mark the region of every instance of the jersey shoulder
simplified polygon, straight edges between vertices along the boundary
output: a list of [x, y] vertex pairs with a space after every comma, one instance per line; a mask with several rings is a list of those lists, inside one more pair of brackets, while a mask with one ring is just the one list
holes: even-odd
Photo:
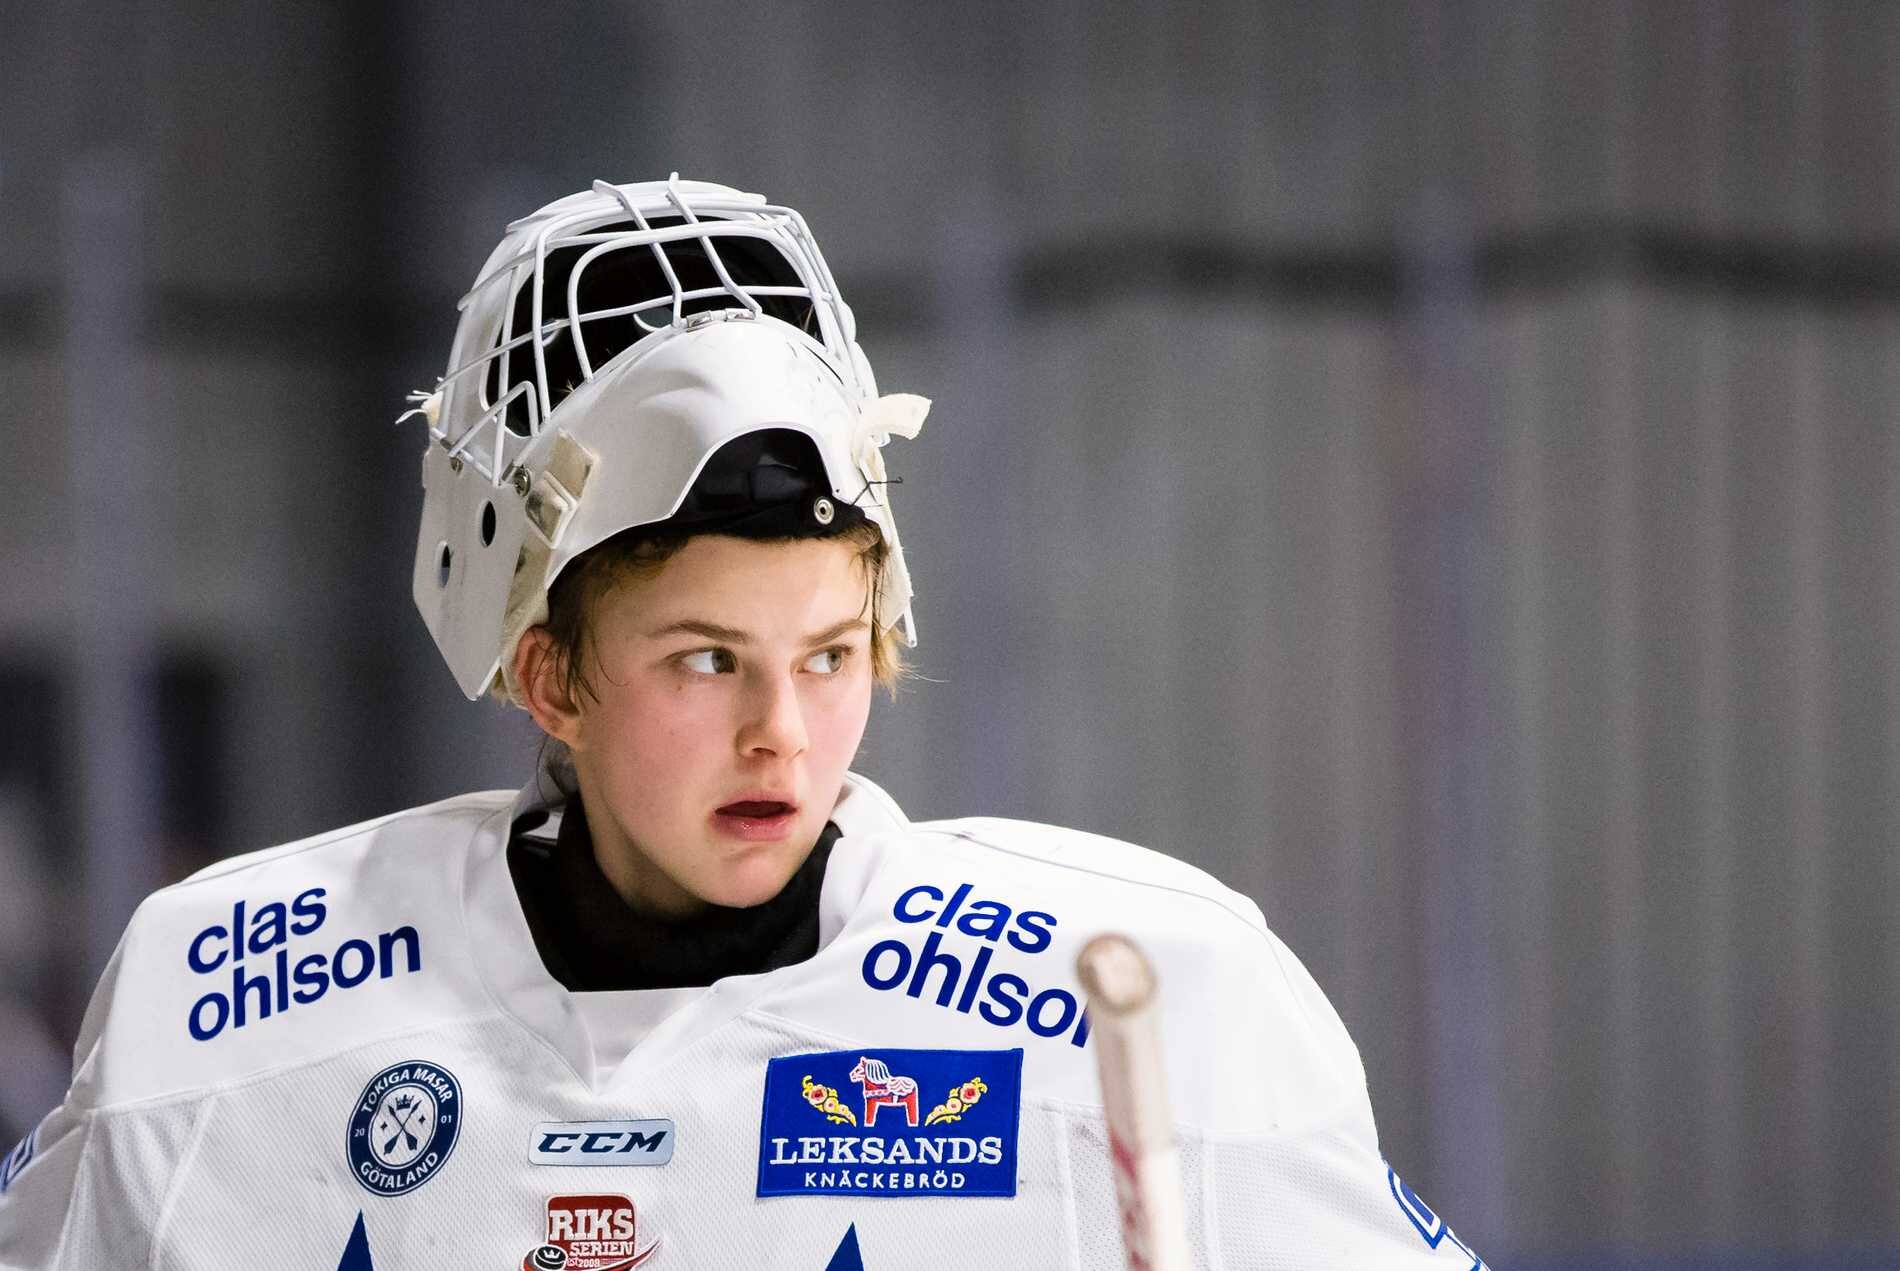
[[460, 900], [467, 861], [478, 839], [505, 842], [512, 793], [470, 794], [222, 861], [147, 897], [135, 912], [92, 998], [76, 1049], [74, 1096], [96, 1108], [214, 1088], [269, 1069], [308, 1062], [377, 1038], [464, 1015], [485, 1004], [485, 995], [467, 972]]
[[834, 1034], [886, 1046], [1023, 1048], [1025, 1091], [1066, 1102], [1096, 1100], [1089, 1023], [1075, 971], [1075, 957], [1090, 937], [1109, 930], [1132, 937], [1154, 963], [1162, 988], [1161, 1011], [1177, 1115], [1202, 1128], [1273, 1133], [1322, 1120], [1371, 1132], [1363, 1068], [1345, 1027], [1307, 970], [1269, 929], [1257, 904], [1196, 867], [1134, 844], [1066, 828], [996, 817], [910, 823], [859, 841], [841, 840], [832, 866], [848, 899], [831, 920], [838, 934], [802, 976], [805, 991], [781, 995], [780, 1008]]
[[1197, 913], [1224, 928], [1229, 922], [1262, 938], [1270, 934], [1257, 904], [1201, 868], [1158, 851], [1107, 836], [1061, 826], [1005, 818], [973, 817], [913, 824], [912, 833], [957, 841], [970, 862], [1019, 877], [1029, 886], [1043, 886], [1116, 903], [1119, 912], [1130, 898], [1149, 893], [1178, 897], [1182, 904], [1152, 912], [1151, 921]]

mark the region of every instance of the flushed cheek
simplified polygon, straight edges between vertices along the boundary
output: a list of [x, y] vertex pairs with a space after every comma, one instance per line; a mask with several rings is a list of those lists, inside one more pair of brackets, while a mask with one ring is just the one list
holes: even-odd
[[704, 718], [691, 718], [666, 708], [672, 703], [661, 700], [635, 706], [613, 727], [601, 730], [599, 750], [614, 772], [621, 774], [631, 784], [643, 789], [645, 803], [662, 790], [685, 796], [712, 779], [721, 752]]
[[606, 744], [622, 751], [662, 757], [677, 753], [681, 743], [704, 737], [708, 732], [708, 712], [679, 693], [647, 692], [616, 697], [601, 713], [602, 737]]
[[848, 699], [818, 705], [807, 714], [815, 726], [811, 729], [816, 757], [829, 765], [845, 765], [855, 753], [866, 723], [869, 703], [867, 691], [862, 702], [854, 695]]

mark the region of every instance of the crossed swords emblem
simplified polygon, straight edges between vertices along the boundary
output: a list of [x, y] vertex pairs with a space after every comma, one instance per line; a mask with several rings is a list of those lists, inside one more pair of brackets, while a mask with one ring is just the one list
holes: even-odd
[[424, 1117], [425, 1101], [409, 1090], [399, 1090], [386, 1097], [381, 1110], [383, 1120], [395, 1122], [395, 1130], [382, 1145], [379, 1155], [386, 1158], [392, 1153], [398, 1140], [402, 1140], [410, 1152], [418, 1150], [418, 1139], [411, 1127], [419, 1117]]

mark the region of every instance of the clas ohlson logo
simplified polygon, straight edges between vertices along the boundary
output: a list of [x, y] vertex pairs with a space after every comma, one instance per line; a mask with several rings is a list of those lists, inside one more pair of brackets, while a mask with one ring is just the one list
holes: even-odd
[[890, 911], [896, 920], [913, 928], [916, 934], [879, 940], [866, 951], [859, 970], [864, 984], [877, 991], [896, 992], [1008, 1029], [1022, 1026], [1038, 1038], [1062, 1038], [1075, 1047], [1086, 1046], [1091, 1022], [1076, 993], [1058, 984], [1039, 988], [1016, 970], [1060, 970], [1056, 966], [1025, 964], [1025, 959], [1049, 951], [1059, 919], [1046, 911], [1018, 909], [1001, 900], [971, 897], [975, 886], [967, 881], [948, 891], [929, 883], [912, 886], [897, 896]]
[[213, 922], [195, 933], [185, 947], [185, 962], [191, 972], [208, 978], [210, 990], [195, 1000], [185, 1019], [191, 1037], [207, 1042], [223, 1034], [318, 1001], [334, 990], [349, 990], [369, 981], [422, 970], [421, 938], [415, 926], [403, 925], [373, 936], [350, 937], [333, 944], [318, 934], [330, 916], [324, 887], [311, 887], [287, 901], [235, 901], [227, 921]]
[[871, 1048], [790, 1056], [770, 1060], [766, 1075], [757, 1194], [762, 1197], [810, 1194], [869, 1196], [1014, 1196], [1023, 1050], [932, 1050]]

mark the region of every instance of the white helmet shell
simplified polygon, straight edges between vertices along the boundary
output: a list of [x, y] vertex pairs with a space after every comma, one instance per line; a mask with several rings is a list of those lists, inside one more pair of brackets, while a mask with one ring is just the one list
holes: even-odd
[[[423, 466], [424, 501], [413, 581], [414, 600], [464, 694], [472, 699], [495, 687], [513, 699], [512, 652], [522, 633], [547, 618], [547, 590], [571, 560], [624, 530], [665, 520], [676, 512], [708, 459], [729, 440], [764, 429], [792, 429], [813, 441], [835, 500], [861, 509], [889, 546], [875, 611], [914, 643], [910, 582], [890, 505], [880, 448], [891, 435], [915, 437], [929, 403], [910, 394], [877, 398], [870, 367], [855, 342], [852, 319], [798, 213], [730, 188], [673, 180], [593, 188], [514, 223], [465, 299], [447, 373], [419, 407], [431, 429]], [[656, 282], [652, 296], [593, 286], [617, 252]]]

